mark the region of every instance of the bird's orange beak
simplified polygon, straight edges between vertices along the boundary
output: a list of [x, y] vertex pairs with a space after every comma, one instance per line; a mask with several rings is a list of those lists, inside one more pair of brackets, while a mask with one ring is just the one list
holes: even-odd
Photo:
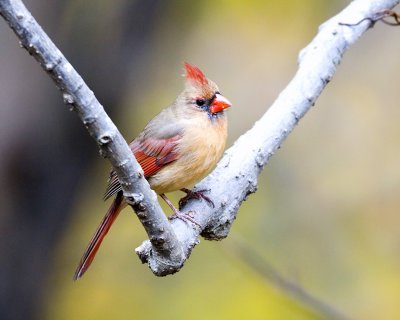
[[231, 107], [232, 103], [231, 105], [230, 101], [220, 94], [216, 94], [215, 98], [213, 99], [209, 109], [212, 114], [214, 114], [222, 111], [227, 108]]

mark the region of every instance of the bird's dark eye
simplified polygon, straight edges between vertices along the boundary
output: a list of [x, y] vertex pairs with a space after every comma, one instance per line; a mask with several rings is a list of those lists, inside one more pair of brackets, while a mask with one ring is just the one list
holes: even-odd
[[203, 106], [205, 104], [205, 100], [203, 99], [197, 99], [196, 102], [197, 106]]

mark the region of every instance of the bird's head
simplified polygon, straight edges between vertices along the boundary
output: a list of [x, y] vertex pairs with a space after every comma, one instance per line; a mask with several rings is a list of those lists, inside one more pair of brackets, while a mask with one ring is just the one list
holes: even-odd
[[224, 110], [232, 106], [229, 100], [222, 96], [217, 85], [213, 81], [209, 80], [199, 68], [188, 63], [183, 64], [186, 72], [185, 79], [186, 77], [185, 90], [185, 97], [187, 102], [190, 106], [207, 112], [211, 118], [224, 114]]

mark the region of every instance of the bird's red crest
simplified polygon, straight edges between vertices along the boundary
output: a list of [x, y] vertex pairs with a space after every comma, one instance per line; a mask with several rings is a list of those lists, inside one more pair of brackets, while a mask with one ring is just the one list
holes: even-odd
[[197, 67], [195, 66], [185, 62], [184, 65], [186, 72], [186, 79], [192, 81], [197, 84], [200, 85], [205, 85], [209, 82], [208, 81], [206, 77], [202, 71]]

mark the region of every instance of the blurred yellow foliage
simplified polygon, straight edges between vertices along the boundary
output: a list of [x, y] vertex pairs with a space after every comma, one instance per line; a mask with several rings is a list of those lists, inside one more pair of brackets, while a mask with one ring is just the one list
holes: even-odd
[[[267, 260], [285, 275], [313, 294], [353, 319], [400, 319], [400, 228], [400, 149], [399, 144], [400, 94], [398, 89], [399, 51], [398, 30], [378, 25], [348, 52], [337, 73], [316, 104], [274, 156], [260, 178], [258, 191], [242, 206], [232, 229], [232, 234], [239, 234]], [[228, 249], [229, 238], [219, 243], [203, 241], [196, 247], [181, 273], [158, 279], [135, 257], [134, 250], [146, 237], [132, 211], [126, 209], [109, 234], [92, 267], [82, 280], [73, 283], [72, 275], [81, 253], [108, 205], [100, 202], [108, 165], [102, 162], [87, 174], [75, 207], [76, 213], [59, 246], [48, 285], [47, 305], [42, 315], [44, 319], [220, 319], [323, 319], [321, 315], [275, 287]], [[181, 88], [182, 60], [199, 65], [210, 78], [218, 82], [223, 92], [234, 104], [230, 112], [230, 143], [247, 130], [268, 107], [294, 74], [298, 52], [315, 36], [319, 25], [342, 9], [348, 1], [270, 1], [208, 0], [191, 2], [167, 1], [152, 38], [145, 40], [152, 44], [151, 63], [139, 70], [126, 69], [128, 80], [123, 99], [123, 112], [114, 118], [126, 137], [134, 137], [157, 112], [172, 101]], [[124, 36], [118, 25], [118, 12], [114, 6], [124, 6], [123, 0], [114, 2], [102, 1], [98, 15], [90, 16], [90, 12], [97, 2], [72, 1], [66, 8], [61, 31], [67, 32], [76, 18], [89, 16], [97, 42], [109, 40], [123, 44]], [[139, 88], [133, 93], [128, 89], [132, 86]]]

